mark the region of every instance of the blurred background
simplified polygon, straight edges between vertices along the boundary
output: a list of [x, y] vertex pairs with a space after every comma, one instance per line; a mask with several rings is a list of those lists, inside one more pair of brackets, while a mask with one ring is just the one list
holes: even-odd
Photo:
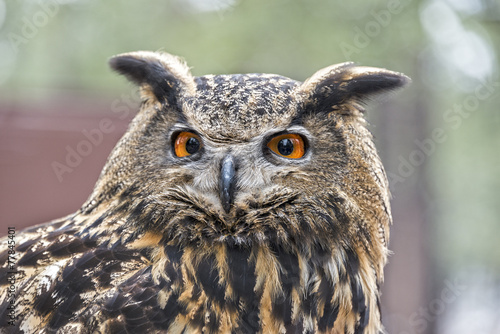
[[382, 299], [384, 322], [389, 333], [500, 333], [500, 97], [500, 84], [498, 62], [500, 47], [500, 2], [496, 0], [414, 0], [338, 1], [316, 0], [159, 0], [127, 2], [88, 0], [0, 0], [0, 235], [6, 235], [8, 225], [17, 229], [57, 218], [77, 210], [90, 193], [109, 152], [123, 133], [138, 107], [137, 89], [107, 68], [107, 60], [111, 55], [136, 50], [163, 50], [186, 58], [194, 75], [251, 72], [271, 72], [303, 80], [319, 69], [331, 64], [347, 61], [399, 71], [413, 78], [410, 88], [370, 105], [367, 115], [391, 183], [394, 221], [390, 246], [394, 253], [387, 267]]

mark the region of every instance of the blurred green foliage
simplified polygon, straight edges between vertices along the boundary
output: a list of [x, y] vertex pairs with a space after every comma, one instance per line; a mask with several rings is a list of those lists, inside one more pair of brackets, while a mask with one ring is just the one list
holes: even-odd
[[[322, 1], [255, 0], [251, 1], [209, 0], [128, 2], [80, 1], [12, 1], [6, 3], [7, 18], [0, 32], [1, 39], [7, 44], [14, 40], [18, 50], [12, 68], [16, 70], [4, 82], [7, 89], [25, 89], [29, 86], [50, 87], [69, 87], [99, 90], [113, 87], [120, 84], [106, 67], [105, 60], [115, 54], [135, 50], [163, 50], [184, 57], [193, 68], [194, 74], [248, 72], [265, 72], [278, 73], [302, 80], [319, 68], [335, 63], [351, 60], [367, 65], [382, 66], [403, 70], [408, 59], [412, 59], [422, 43], [422, 34], [418, 24], [417, 1], [412, 1], [397, 14], [390, 17], [390, 22], [347, 58], [340, 47], [341, 43], [353, 45], [357, 27], [363, 31], [367, 22], [375, 20], [371, 13], [387, 9], [387, 1], [360, 2]], [[219, 11], [211, 10], [202, 11], [197, 4], [206, 2], [223, 8]], [[45, 24], [41, 12], [50, 17]], [[13, 35], [21, 36], [20, 42]], [[25, 28], [31, 24], [35, 29]], [[22, 37], [26, 30], [29, 36]]]

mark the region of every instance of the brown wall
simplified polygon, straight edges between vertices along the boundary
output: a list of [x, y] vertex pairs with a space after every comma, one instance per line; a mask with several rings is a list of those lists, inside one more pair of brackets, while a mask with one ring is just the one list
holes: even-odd
[[[64, 216], [77, 210], [88, 197], [111, 150], [125, 131], [130, 120], [130, 115], [121, 120], [122, 115], [110, 113], [111, 102], [103, 101], [80, 104], [74, 100], [70, 103], [63, 100], [44, 103], [42, 108], [36, 105], [18, 105], [8, 104], [0, 105], [0, 236], [6, 235], [8, 226], [13, 226], [17, 230]], [[75, 152], [82, 160], [75, 156], [68, 155], [70, 151]], [[92, 141], [86, 137], [84, 133], [91, 134]]]

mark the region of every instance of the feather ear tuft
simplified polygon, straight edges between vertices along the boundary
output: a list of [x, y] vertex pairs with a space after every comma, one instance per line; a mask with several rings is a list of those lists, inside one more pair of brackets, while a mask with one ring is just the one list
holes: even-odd
[[175, 103], [177, 95], [181, 92], [190, 95], [194, 94], [196, 90], [196, 86], [193, 78], [187, 65], [177, 57], [166, 53], [160, 53], [144, 51], [121, 54], [113, 57], [109, 60], [110, 67], [119, 73], [124, 75], [131, 81], [138, 85], [147, 92], [151, 92], [158, 101], [162, 102], [166, 101], [170, 104]]
[[369, 67], [358, 66], [353, 63], [344, 63], [323, 68], [315, 73], [300, 86], [299, 91], [304, 97], [305, 104], [313, 103], [318, 107], [317, 111], [325, 111], [329, 112], [338, 109], [345, 109], [341, 106], [350, 103], [362, 103], [371, 97], [402, 87], [411, 81], [410, 78], [400, 73], [390, 71], [385, 69]]

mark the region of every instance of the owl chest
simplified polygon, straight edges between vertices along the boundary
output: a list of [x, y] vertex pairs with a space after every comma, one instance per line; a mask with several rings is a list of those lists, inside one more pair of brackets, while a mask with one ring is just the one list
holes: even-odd
[[197, 256], [188, 259], [186, 253], [179, 258], [183, 263], [179, 268], [179, 280], [180, 288], [178, 298], [181, 313], [185, 314], [187, 322], [194, 326], [198, 326], [208, 332], [224, 332], [225, 328], [231, 331], [237, 328], [244, 332], [302, 332], [306, 328], [314, 332], [320, 329], [332, 328], [339, 311], [338, 307], [330, 304], [336, 287], [321, 275], [322, 270], [301, 264], [298, 256], [282, 252], [269, 252], [266, 257], [263, 251], [238, 250], [225, 248], [223, 254], [211, 254], [201, 259]]

